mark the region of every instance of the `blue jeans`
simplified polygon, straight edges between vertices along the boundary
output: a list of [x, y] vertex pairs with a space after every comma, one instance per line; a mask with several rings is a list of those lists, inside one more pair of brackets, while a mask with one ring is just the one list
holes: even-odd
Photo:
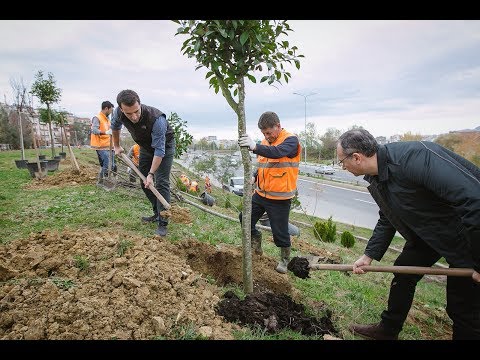
[[[101, 179], [108, 177], [109, 166], [110, 158], [109, 150], [96, 150], [99, 162], [101, 168], [99, 173], [98, 178]], [[112, 150], [112, 169], [115, 173], [116, 171], [116, 166], [115, 162], [114, 151]]]
[[[165, 154], [160, 165], [155, 173], [154, 179], [155, 187], [165, 200], [170, 204], [170, 174], [175, 152], [175, 141], [173, 144], [165, 149]], [[141, 181], [141, 187], [148, 199], [152, 205], [153, 213], [159, 216], [159, 225], [167, 226], [168, 222], [167, 218], [160, 216], [161, 211], [165, 210], [164, 206], [157, 198], [150, 189], [145, 188], [143, 181]], [[140, 147], [139, 162], [139, 171], [146, 177], [150, 170], [154, 155], [154, 154], [147, 151], [144, 148]]]

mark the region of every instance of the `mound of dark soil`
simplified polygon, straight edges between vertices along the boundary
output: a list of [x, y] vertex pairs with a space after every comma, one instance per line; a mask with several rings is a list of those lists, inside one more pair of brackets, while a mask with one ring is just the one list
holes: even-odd
[[247, 325], [258, 326], [265, 329], [269, 333], [274, 333], [287, 328], [308, 336], [320, 336], [326, 334], [337, 335], [337, 331], [334, 327], [331, 318], [332, 314], [330, 310], [326, 309], [326, 315], [318, 319], [313, 317], [308, 316], [305, 312], [305, 306], [294, 302], [287, 294], [276, 294], [268, 290], [263, 290], [248, 294], [243, 301], [231, 291], [225, 293], [222, 300], [217, 305], [216, 311], [228, 321]]

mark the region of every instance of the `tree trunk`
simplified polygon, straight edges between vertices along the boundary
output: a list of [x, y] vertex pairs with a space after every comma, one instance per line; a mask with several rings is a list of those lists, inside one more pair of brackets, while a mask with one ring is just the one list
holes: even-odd
[[[241, 148], [242, 161], [244, 168], [244, 190], [242, 216], [242, 227], [243, 263], [243, 272], [244, 292], [247, 294], [253, 292], [252, 259], [251, 244], [251, 217], [252, 191], [251, 176], [252, 172], [251, 159], [249, 149], [245, 148]], [[246, 132], [245, 109], [244, 103], [245, 95], [244, 79], [243, 77], [238, 80], [238, 92], [239, 96], [238, 111], [238, 137]]]
[[55, 157], [55, 153], [54, 142], [53, 133], [51, 123], [52, 122], [50, 110], [49, 104], [47, 103], [48, 121], [50, 137], [51, 141], [52, 159]]
[[22, 123], [21, 112], [17, 110], [19, 119], [20, 137], [21, 155], [21, 159], [24, 160], [25, 160], [25, 151], [24, 146], [23, 129]]

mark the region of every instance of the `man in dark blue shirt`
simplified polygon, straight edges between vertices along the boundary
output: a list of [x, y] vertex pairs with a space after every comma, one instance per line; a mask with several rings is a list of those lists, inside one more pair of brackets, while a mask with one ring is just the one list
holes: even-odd
[[141, 218], [145, 222], [158, 221], [157, 235], [165, 236], [167, 232], [168, 219], [160, 214], [165, 208], [149, 188], [150, 184], [154, 184], [156, 189], [169, 204], [170, 200], [170, 174], [175, 152], [175, 140], [173, 131], [168, 122], [165, 114], [156, 108], [142, 104], [137, 93], [132, 90], [122, 90], [117, 96], [118, 110], [113, 113], [111, 125], [115, 154], [118, 155], [125, 151], [120, 145], [120, 131], [123, 125], [127, 128], [135, 142], [140, 145], [139, 170], [146, 178], [142, 184], [142, 189], [151, 203], [154, 215]]

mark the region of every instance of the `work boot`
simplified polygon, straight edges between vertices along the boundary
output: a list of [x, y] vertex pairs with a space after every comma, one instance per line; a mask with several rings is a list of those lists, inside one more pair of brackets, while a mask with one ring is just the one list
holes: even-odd
[[284, 248], [280, 248], [280, 261], [277, 266], [275, 270], [280, 273], [284, 274], [287, 273], [287, 266], [289, 262], [290, 257], [290, 253], [291, 247], [282, 247]]
[[141, 218], [142, 222], [146, 223], [153, 222], [158, 222], [159, 220], [159, 219], [158, 215], [154, 215], [147, 217], [143, 217]]
[[164, 225], [160, 225], [159, 223], [159, 225], [155, 233], [156, 233], [156, 235], [162, 236], [166, 236], [167, 232], [167, 227]]
[[358, 335], [364, 338], [372, 340], [398, 340], [398, 332], [387, 331], [381, 323], [371, 324], [367, 325], [355, 324], [349, 326], [349, 331], [353, 333], [354, 335]]
[[263, 253], [261, 245], [262, 241], [262, 234], [260, 233], [256, 234], [251, 236], [251, 247], [254, 252], [258, 255], [262, 255]]

